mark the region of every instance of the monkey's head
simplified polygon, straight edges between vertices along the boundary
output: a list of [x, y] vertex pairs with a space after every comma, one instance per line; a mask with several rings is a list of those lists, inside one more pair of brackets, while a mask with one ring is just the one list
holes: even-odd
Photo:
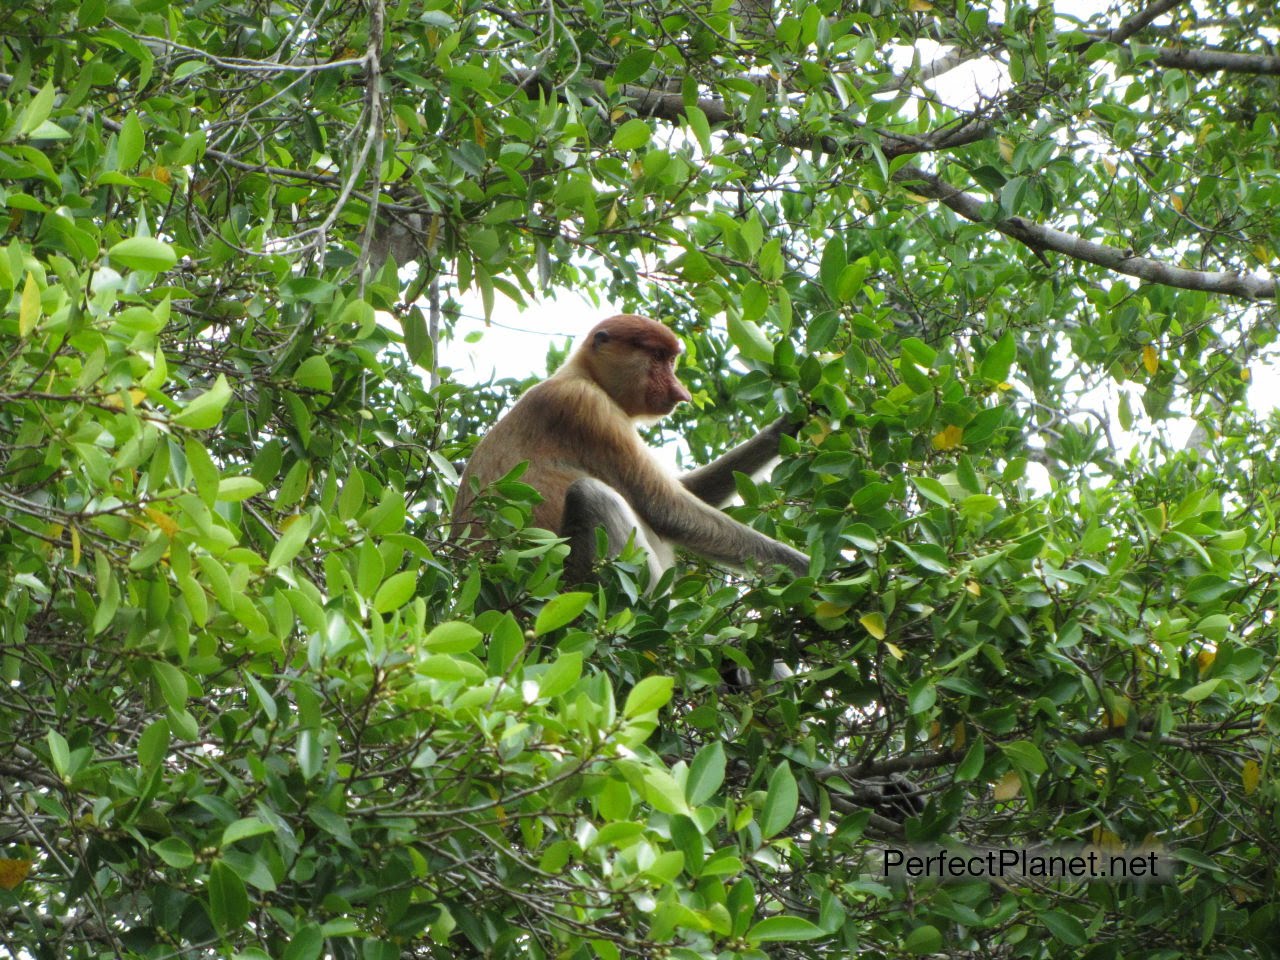
[[682, 348], [679, 339], [661, 323], [641, 316], [626, 314], [609, 317], [594, 327], [575, 358], [594, 381], [632, 418], [657, 418], [670, 413], [678, 403], [691, 400], [691, 395], [675, 376], [674, 363]]

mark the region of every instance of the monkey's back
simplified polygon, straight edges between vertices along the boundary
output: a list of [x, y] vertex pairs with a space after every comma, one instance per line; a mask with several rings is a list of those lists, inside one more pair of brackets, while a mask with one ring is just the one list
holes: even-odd
[[591, 449], [581, 425], [599, 425], [619, 417], [621, 411], [613, 412], [614, 403], [594, 384], [563, 372], [531, 388], [481, 439], [463, 472], [452, 515], [455, 532], [475, 518], [472, 479], [482, 487], [501, 479], [525, 460], [530, 464], [519, 480], [536, 489], [543, 500], [533, 509], [532, 525], [560, 532], [566, 490], [578, 478], [594, 475], [590, 463], [582, 462]]

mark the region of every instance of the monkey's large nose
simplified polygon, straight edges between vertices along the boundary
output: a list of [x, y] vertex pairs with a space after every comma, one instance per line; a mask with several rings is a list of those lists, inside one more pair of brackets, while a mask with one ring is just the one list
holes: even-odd
[[691, 401], [691, 395], [682, 383], [676, 380], [673, 385], [671, 396], [673, 406], [681, 402], [687, 402]]

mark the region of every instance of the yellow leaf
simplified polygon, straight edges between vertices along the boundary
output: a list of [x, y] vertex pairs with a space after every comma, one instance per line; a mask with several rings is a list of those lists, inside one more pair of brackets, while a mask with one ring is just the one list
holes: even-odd
[[487, 134], [482, 120], [478, 117], [473, 117], [473, 124], [476, 143], [482, 147], [487, 144]]
[[162, 530], [166, 535], [171, 537], [177, 534], [179, 530], [179, 525], [173, 518], [159, 510], [152, 507], [145, 507], [144, 511], [154, 524]]
[[886, 627], [884, 618], [882, 613], [877, 612], [866, 614], [859, 618], [859, 622], [876, 640], [884, 640], [886, 635]]
[[1093, 844], [1104, 850], [1121, 850], [1123, 846], [1118, 835], [1112, 831], [1099, 827], [1095, 827], [1092, 833]]
[[904, 660], [905, 656], [904, 652], [899, 647], [892, 643], [886, 641], [884, 645], [886, 650], [897, 660], [900, 661]]
[[836, 618], [844, 614], [849, 608], [851, 604], [840, 604], [828, 601], [823, 601], [816, 605], [814, 613], [816, 617], [824, 619], [831, 619]]
[[1261, 772], [1259, 764], [1255, 760], [1249, 759], [1243, 764], [1242, 773], [1242, 778], [1245, 794], [1250, 795], [1255, 792], [1259, 785]]
[[1014, 150], [1014, 146], [1011, 140], [1001, 135], [998, 139], [998, 147], [1000, 155], [1005, 162], [1012, 162]]
[[1216, 657], [1216, 650], [1201, 649], [1197, 655], [1197, 664], [1200, 675], [1204, 675], [1212, 666]]
[[1012, 384], [1006, 381], [1003, 381], [996, 385], [997, 390], [1002, 392], [1012, 390]]
[[618, 34], [613, 36], [609, 40], [609, 46], [612, 47], [617, 45], [623, 39], [622, 35]]
[[1180, 196], [1174, 195], [1170, 199], [1171, 204], [1177, 212], [1181, 213], [1183, 210], [1183, 202]]
[[30, 860], [0, 859], [0, 889], [13, 890], [26, 879], [30, 872], [34, 862]]
[[103, 405], [113, 409], [122, 410], [126, 405], [126, 393], [131, 406], [136, 407], [147, 396], [146, 391], [136, 388], [132, 388], [127, 391], [121, 391], [103, 398]]
[[1142, 348], [1141, 356], [1143, 366], [1150, 375], [1154, 375], [1158, 371], [1160, 362], [1159, 354], [1155, 346], [1148, 344]]
[[1251, 379], [1251, 373], [1249, 367], [1242, 367], [1240, 371], [1239, 377], [1242, 382], [1248, 383]]
[[1252, 246], [1252, 252], [1254, 256], [1260, 263], [1265, 265], [1269, 263], [1271, 259], [1271, 252], [1266, 245], [1260, 243]]
[[971, 580], [966, 581], [966, 590], [972, 595], [976, 597], [981, 595], [981, 586], [977, 581]]
[[160, 165], [154, 165], [150, 171], [151, 178], [156, 180], [162, 184], [168, 185], [171, 181], [172, 177], [168, 167]]
[[1105, 718], [1108, 727], [1113, 728], [1123, 727], [1127, 722], [1127, 703], [1117, 702], [1105, 710]]
[[19, 313], [19, 335], [24, 338], [33, 331], [40, 316], [40, 291], [34, 276], [31, 272], [28, 272], [25, 281], [21, 298]]
[[955, 748], [961, 748], [966, 745], [967, 737], [966, 728], [963, 721], [957, 721], [952, 730], [952, 743]]
[[933, 10], [933, 4], [925, 0], [909, 0], [908, 5], [909, 12], [927, 12]]
[[1104, 158], [1102, 162], [1105, 169], [1108, 175], [1114, 177], [1117, 171], [1117, 165], [1109, 159]]
[[611, 206], [604, 222], [605, 229], [611, 228], [616, 222], [618, 218], [618, 205], [616, 200]]
[[945, 429], [932, 438], [932, 444], [935, 449], [945, 451], [957, 448], [963, 439], [963, 428], [953, 425], [948, 425]]
[[1010, 800], [1018, 795], [1021, 791], [1021, 779], [1016, 771], [1010, 770], [993, 786], [993, 798], [998, 801]]
[[622, 119], [626, 115], [626, 111], [621, 108], [615, 108], [610, 114], [610, 121], [615, 123]]
[[77, 528], [72, 527], [70, 533], [70, 537], [72, 549], [72, 558], [73, 566], [79, 564], [82, 553], [81, 541]]

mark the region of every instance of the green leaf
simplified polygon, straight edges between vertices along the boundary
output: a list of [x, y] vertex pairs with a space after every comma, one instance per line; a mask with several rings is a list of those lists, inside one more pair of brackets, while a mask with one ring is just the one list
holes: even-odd
[[145, 144], [145, 139], [143, 127], [136, 113], [131, 112], [123, 119], [117, 141], [117, 169], [127, 173], [136, 166], [142, 154]]
[[746, 939], [751, 943], [770, 942], [802, 941], [819, 938], [828, 935], [825, 931], [811, 922], [802, 918], [791, 916], [774, 916], [761, 920], [750, 928], [746, 934]]
[[183, 710], [187, 701], [189, 689], [186, 675], [181, 669], [164, 661], [155, 660], [150, 661], [153, 676], [166, 703], [175, 711]]
[[170, 742], [170, 732], [168, 724], [163, 720], [156, 720], [148, 725], [139, 739], [137, 754], [140, 766], [145, 770], [157, 769], [165, 760]]
[[951, 499], [946, 488], [941, 482], [929, 477], [912, 477], [912, 483], [923, 497], [941, 506], [950, 506]]
[[986, 753], [982, 740], [976, 740], [970, 747], [960, 764], [956, 769], [954, 776], [955, 782], [968, 782], [974, 780], [980, 773], [984, 765]]
[[744, 357], [765, 364], [772, 364], [774, 356], [774, 348], [757, 323], [730, 315], [727, 324], [730, 341]]
[[703, 153], [708, 154], [712, 153], [711, 131], [707, 116], [703, 110], [696, 105], [690, 104], [684, 108], [684, 114], [689, 126], [693, 131]]
[[545, 700], [564, 694], [573, 687], [581, 676], [583, 663], [583, 654], [577, 651], [561, 653], [539, 678], [539, 696]]
[[131, 237], [116, 243], [109, 249], [108, 254], [113, 264], [125, 268], [155, 272], [165, 271], [176, 263], [177, 255], [169, 245], [152, 237]]
[[935, 927], [927, 924], [915, 928], [906, 937], [903, 942], [904, 949], [909, 953], [919, 955], [935, 954], [942, 950], [943, 942], [942, 933]]
[[612, 145], [615, 149], [624, 151], [639, 149], [648, 143], [651, 137], [651, 129], [645, 120], [638, 118], [634, 118], [622, 124], [615, 132], [612, 139]]
[[1000, 746], [1006, 757], [1016, 769], [1032, 774], [1044, 774], [1048, 768], [1047, 763], [1039, 748], [1029, 741], [1018, 741]]
[[185, 869], [193, 865], [195, 861], [195, 857], [189, 845], [179, 838], [169, 837], [151, 845], [149, 849], [166, 864], [174, 868]]
[[325, 938], [322, 929], [314, 923], [304, 924], [294, 935], [282, 956], [282, 960], [317, 960], [321, 955]]
[[1039, 913], [1039, 920], [1054, 938], [1072, 947], [1082, 947], [1088, 943], [1088, 934], [1084, 926], [1076, 917], [1059, 909], [1051, 909]]
[[819, 279], [823, 289], [832, 301], [840, 302], [839, 296], [840, 278], [847, 265], [847, 256], [843, 237], [838, 236], [827, 241], [824, 247], [819, 267]]
[[689, 773], [686, 783], [686, 795], [690, 805], [695, 806], [706, 802], [717, 792], [723, 783], [726, 770], [726, 757], [722, 742], [715, 740], [701, 748], [690, 763]]
[[450, 621], [439, 624], [428, 633], [423, 642], [424, 647], [435, 653], [461, 653], [473, 649], [483, 637], [482, 633], [469, 623]]
[[47, 120], [51, 113], [55, 97], [55, 89], [51, 80], [42, 87], [27, 105], [23, 111], [18, 129], [20, 135], [27, 136], [37, 129]]
[[624, 705], [623, 716], [630, 719], [659, 710], [669, 702], [674, 688], [674, 678], [663, 676], [652, 676], [642, 679], [629, 694]]
[[225, 375], [219, 374], [212, 388], [189, 401], [182, 410], [173, 418], [173, 422], [179, 426], [197, 430], [212, 428], [220, 422], [223, 411], [232, 394]]
[[46, 733], [46, 741], [50, 751], [51, 762], [56, 773], [61, 777], [66, 777], [70, 769], [70, 752], [68, 744], [64, 737], [56, 731], [51, 729]]
[[1223, 678], [1215, 677], [1197, 684], [1186, 690], [1180, 695], [1185, 699], [1191, 702], [1199, 702], [1214, 694], [1223, 683]]
[[913, 714], [924, 713], [933, 707], [937, 698], [937, 690], [933, 677], [919, 677], [908, 689], [907, 694], [909, 710]]
[[223, 831], [220, 846], [225, 848], [239, 841], [261, 835], [276, 832], [274, 827], [257, 818], [252, 817], [240, 819], [226, 826]]
[[323, 392], [327, 392], [333, 389], [333, 372], [324, 356], [314, 355], [309, 357], [299, 365], [294, 374], [293, 381], [301, 387]]
[[690, 811], [678, 783], [665, 769], [647, 768], [644, 773], [645, 799], [656, 809], [664, 813], [689, 815]]
[[379, 613], [385, 614], [400, 608], [412, 598], [417, 584], [418, 574], [416, 570], [407, 570], [393, 575], [385, 580], [378, 589], [373, 601], [374, 609]]
[[535, 636], [543, 636], [569, 623], [580, 615], [593, 598], [593, 594], [585, 592], [569, 592], [553, 598], [542, 608], [536, 619], [534, 629]]
[[980, 376], [987, 381], [995, 383], [1002, 383], [1007, 381], [1014, 361], [1016, 357], [1016, 343], [1012, 331], [1008, 330], [988, 350], [981, 362], [979, 370]]
[[213, 862], [210, 870], [207, 888], [211, 918], [216, 928], [225, 934], [229, 934], [243, 926], [249, 915], [249, 902], [244, 883], [231, 867], [221, 860]]
[[287, 528], [273, 549], [269, 558], [267, 566], [268, 570], [275, 570], [288, 563], [299, 553], [309, 537], [311, 528], [311, 518], [307, 515], [299, 515]]
[[654, 51], [650, 49], [640, 49], [626, 55], [617, 65], [611, 78], [614, 83], [619, 84], [630, 83], [643, 75], [652, 65], [654, 57]]
[[219, 472], [206, 448], [195, 437], [188, 437], [183, 445], [189, 472], [203, 501], [208, 505], [212, 505], [215, 501], [219, 484]]
[[240, 477], [231, 477], [220, 480], [217, 487], [216, 499], [225, 502], [239, 502], [261, 493], [265, 490], [263, 484], [251, 477], [242, 476]]
[[768, 839], [785, 829], [793, 822], [798, 806], [798, 789], [797, 784], [786, 760], [782, 760], [770, 776], [762, 813], [760, 826], [762, 839]]

